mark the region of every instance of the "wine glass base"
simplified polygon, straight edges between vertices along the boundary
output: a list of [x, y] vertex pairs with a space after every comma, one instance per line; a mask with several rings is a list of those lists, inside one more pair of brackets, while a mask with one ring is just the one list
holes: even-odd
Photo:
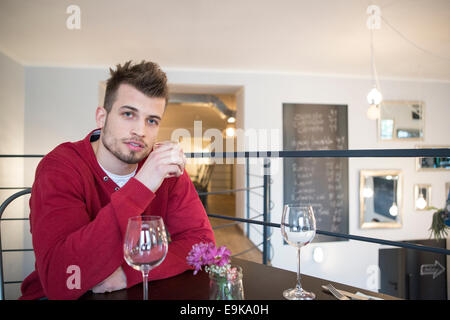
[[293, 289], [288, 289], [284, 291], [283, 290], [283, 295], [286, 299], [291, 300], [314, 300], [316, 296], [315, 295], [314, 293], [305, 291], [306, 290], [295, 288], [291, 288]]

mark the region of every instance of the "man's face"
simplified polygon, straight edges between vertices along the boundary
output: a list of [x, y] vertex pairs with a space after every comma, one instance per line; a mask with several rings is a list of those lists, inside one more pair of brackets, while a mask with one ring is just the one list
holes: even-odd
[[97, 118], [97, 123], [102, 129], [102, 143], [106, 149], [118, 159], [128, 164], [135, 164], [139, 162], [149, 154], [152, 148], [158, 133], [160, 122], [164, 113], [165, 103], [165, 99], [149, 97], [139, 91], [132, 86], [127, 84], [121, 84], [118, 89], [116, 95], [116, 99], [109, 113]]

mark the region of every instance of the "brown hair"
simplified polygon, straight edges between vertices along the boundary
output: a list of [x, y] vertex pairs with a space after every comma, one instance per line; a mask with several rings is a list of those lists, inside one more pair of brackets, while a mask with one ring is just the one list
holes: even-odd
[[111, 111], [120, 84], [129, 84], [144, 94], [150, 97], [165, 98], [167, 106], [168, 96], [167, 76], [156, 63], [145, 61], [144, 60], [138, 64], [132, 64], [132, 61], [128, 61], [122, 66], [118, 64], [115, 71], [110, 68], [110, 77], [107, 81], [104, 103], [104, 107], [108, 113]]

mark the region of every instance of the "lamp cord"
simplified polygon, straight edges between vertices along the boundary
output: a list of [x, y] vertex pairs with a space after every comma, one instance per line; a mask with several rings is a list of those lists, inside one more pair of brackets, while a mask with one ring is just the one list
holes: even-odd
[[449, 61], [450, 61], [450, 57], [441, 56], [441, 55], [434, 53], [421, 47], [409, 39], [396, 28], [391, 24], [388, 22], [386, 18], [382, 15], [380, 15], [381, 19], [395, 32], [402, 38], [407, 42], [417, 49], [421, 51], [426, 54], [433, 56], [437, 58], [443, 59]]
[[375, 62], [374, 51], [374, 41], [373, 28], [371, 28], [370, 30], [370, 34], [371, 58], [372, 75], [372, 79], [374, 82], [374, 84], [379, 91], [381, 91], [381, 89], [378, 78]]

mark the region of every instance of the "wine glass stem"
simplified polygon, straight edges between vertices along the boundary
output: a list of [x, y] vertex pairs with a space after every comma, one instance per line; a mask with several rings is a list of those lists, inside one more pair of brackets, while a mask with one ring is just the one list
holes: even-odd
[[297, 253], [298, 257], [298, 261], [297, 278], [297, 287], [296, 285], [297, 290], [301, 290], [302, 289], [301, 285], [301, 281], [300, 264], [300, 259], [301, 251], [301, 247], [298, 247]]
[[145, 267], [142, 271], [143, 277], [143, 300], [148, 300], [148, 281], [149, 269], [148, 271]]

